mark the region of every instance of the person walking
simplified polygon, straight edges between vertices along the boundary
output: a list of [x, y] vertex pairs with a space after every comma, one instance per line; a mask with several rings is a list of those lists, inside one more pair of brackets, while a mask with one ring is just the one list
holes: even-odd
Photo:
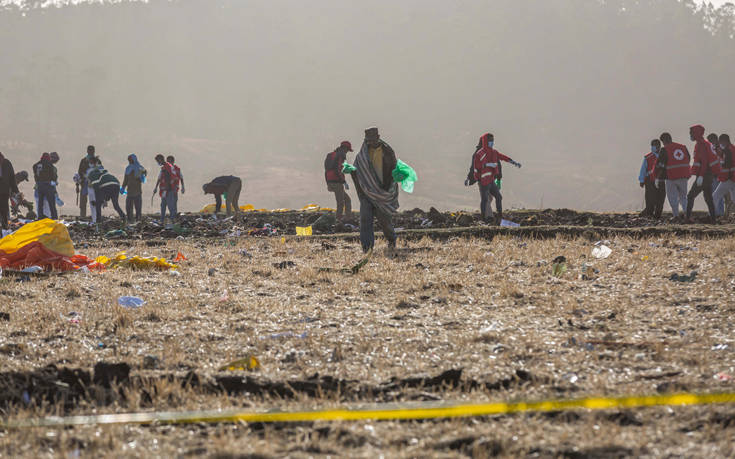
[[242, 181], [239, 177], [231, 176], [221, 176], [214, 179], [202, 187], [204, 194], [213, 194], [215, 197], [215, 215], [220, 211], [222, 203], [222, 195], [225, 195], [225, 209], [227, 217], [240, 213], [239, 202], [239, 198], [242, 187]]
[[686, 146], [682, 144], [673, 142], [671, 134], [667, 132], [663, 132], [659, 138], [664, 145], [658, 159], [656, 167], [658, 180], [665, 180], [665, 190], [673, 215], [673, 219], [678, 220], [680, 216], [679, 209], [679, 205], [681, 205], [681, 211], [685, 213], [687, 206], [687, 188], [688, 180], [691, 176], [690, 159], [690, 155]]
[[520, 168], [521, 164], [513, 160], [507, 156], [494, 149], [494, 136], [490, 133], [486, 133], [481, 137], [475, 152], [472, 157], [472, 161], [468, 175], [465, 181], [465, 186], [470, 186], [479, 182], [479, 189], [481, 197], [481, 213], [484, 221], [489, 224], [492, 220], [493, 216], [491, 205], [491, 199], [494, 198], [496, 202], [497, 216], [497, 222], [499, 225], [503, 218], [502, 201], [502, 195], [496, 181], [500, 175], [500, 161], [505, 161], [516, 167]]
[[657, 219], [661, 217], [662, 212], [665, 199], [665, 188], [656, 183], [655, 171], [661, 148], [661, 143], [659, 139], [655, 139], [651, 141], [650, 150], [644, 157], [639, 174], [639, 183], [641, 187], [645, 189], [645, 207], [640, 216], [652, 217]]
[[5, 230], [9, 229], [9, 203], [10, 197], [19, 193], [15, 177], [15, 173], [11, 161], [6, 158], [2, 152], [0, 152], [0, 226]]
[[340, 145], [333, 151], [327, 155], [324, 162], [325, 174], [325, 179], [328, 191], [334, 193], [336, 201], [336, 217], [338, 221], [350, 220], [352, 215], [352, 208], [350, 196], [345, 192], [350, 188], [346, 182], [343, 167], [346, 160], [347, 152], [353, 152], [350, 141], [342, 141]]
[[709, 221], [714, 224], [716, 220], [715, 209], [712, 192], [712, 183], [715, 176], [719, 175], [720, 171], [720, 160], [716, 153], [712, 144], [704, 138], [705, 128], [701, 125], [695, 125], [690, 128], [690, 137], [695, 143], [694, 161], [691, 168], [691, 172], [696, 178], [687, 196], [687, 206], [686, 219], [688, 223], [693, 223], [691, 216], [695, 199], [700, 193], [704, 193], [704, 198], [708, 208], [709, 214]]
[[393, 172], [397, 164], [397, 157], [390, 145], [381, 138], [377, 127], [371, 127], [365, 130], [365, 137], [362, 146], [355, 159], [355, 171], [351, 172], [356, 191], [360, 201], [360, 240], [363, 251], [367, 252], [374, 248], [375, 239], [374, 230], [374, 219], [378, 220], [388, 244], [388, 253], [395, 251], [397, 237], [393, 226], [392, 217], [399, 207], [398, 196], [398, 184], [394, 181]]
[[[142, 203], [142, 184], [146, 181], [147, 172], [145, 168], [140, 164], [135, 154], [128, 155], [129, 163], [125, 170], [125, 175], [121, 189], [121, 193], [126, 195], [126, 200], [125, 205], [126, 209], [127, 220], [130, 224], [141, 221]], [[133, 210], [136, 212], [133, 217]]]
[[[49, 217], [54, 220], [58, 219], [56, 204], [56, 186], [58, 178], [57, 168], [52, 164], [50, 153], [43, 153], [39, 162], [33, 165], [33, 170], [36, 187], [36, 192], [38, 196], [38, 216], [39, 220]], [[48, 216], [45, 211], [46, 205], [49, 212]]]

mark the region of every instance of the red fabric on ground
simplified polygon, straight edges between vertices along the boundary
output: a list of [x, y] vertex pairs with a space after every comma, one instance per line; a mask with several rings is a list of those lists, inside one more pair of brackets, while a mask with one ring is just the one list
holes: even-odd
[[0, 268], [7, 269], [23, 269], [32, 266], [41, 266], [44, 270], [71, 271], [77, 270], [84, 266], [91, 270], [103, 270], [104, 266], [85, 256], [81, 255], [76, 255], [69, 257], [52, 251], [48, 249], [39, 242], [35, 241], [28, 244], [12, 254], [8, 254], [0, 250]]

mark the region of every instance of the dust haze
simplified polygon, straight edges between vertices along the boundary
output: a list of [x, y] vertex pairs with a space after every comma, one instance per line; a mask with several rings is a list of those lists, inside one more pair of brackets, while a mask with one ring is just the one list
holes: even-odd
[[210, 200], [201, 193], [201, 184], [218, 175], [239, 175], [245, 183], [241, 202], [266, 208], [299, 207], [310, 202], [333, 206], [323, 178], [323, 157], [345, 138], [360, 146], [363, 128], [376, 124], [401, 159], [415, 167], [420, 177], [414, 195], [401, 195], [401, 209], [435, 206], [441, 209], [478, 208], [479, 193], [462, 185], [479, 135], [493, 131], [498, 149], [524, 164], [522, 169], [506, 168], [503, 186], [506, 208], [565, 207], [590, 210], [629, 210], [641, 207], [643, 194], [637, 185], [638, 167], [650, 140], [666, 129], [689, 146], [688, 126], [701, 122], [709, 131], [735, 133], [732, 104], [735, 58], [733, 6], [699, 8], [689, 1], [498, 0], [488, 1], [417, 0], [354, 2], [327, 1], [153, 0], [147, 3], [84, 4], [64, 7], [20, 9], [6, 5], [0, 12], [0, 108], [0, 148], [19, 170], [28, 170], [44, 150], [61, 153], [59, 193], [68, 204], [63, 213], [73, 212], [74, 189], [71, 179], [88, 143], [95, 145], [107, 168], [120, 178], [129, 153], [137, 153], [148, 170], [155, 170], [155, 153], [173, 153], [183, 170], [188, 187], [179, 207], [194, 211]]

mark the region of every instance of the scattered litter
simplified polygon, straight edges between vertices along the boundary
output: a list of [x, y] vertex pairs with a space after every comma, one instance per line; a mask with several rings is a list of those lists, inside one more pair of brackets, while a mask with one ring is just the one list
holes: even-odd
[[104, 237], [107, 238], [116, 238], [127, 237], [127, 233], [124, 230], [120, 229], [115, 229], [117, 230], [112, 230], [105, 233]]
[[599, 245], [594, 247], [591, 253], [591, 254], [594, 258], [601, 259], [605, 259], [609, 257], [611, 255], [612, 251], [608, 246], [604, 245]]
[[142, 307], [146, 302], [141, 298], [133, 296], [123, 296], [118, 298], [118, 304], [123, 307], [128, 308], [138, 308]]
[[356, 275], [369, 261], [373, 252], [372, 247], [361, 260], [355, 265], [351, 268], [344, 268], [340, 269], [330, 268], [319, 268], [319, 272], [339, 272], [347, 274], [351, 274]]
[[312, 230], [312, 226], [302, 227], [297, 226], [295, 229], [296, 229], [296, 235], [299, 236], [312, 236], [313, 232]]
[[176, 263], [182, 261], [188, 261], [188, 259], [180, 252], [178, 252], [176, 257], [174, 258], [173, 262]]
[[728, 349], [729, 346], [726, 344], [719, 344], [712, 347], [711, 350], [724, 350]]
[[226, 364], [218, 368], [218, 371], [241, 371], [246, 370], [250, 371], [259, 369], [261, 365], [258, 359], [254, 356], [250, 356], [245, 358], [239, 359], [232, 362]]
[[217, 271], [217, 269], [212, 267], [208, 269], [208, 275], [210, 276], [214, 276], [214, 275]]
[[113, 258], [109, 258], [105, 256], [98, 257], [95, 261], [99, 264], [108, 268], [114, 269], [123, 267], [133, 269], [154, 269], [165, 270], [178, 269], [177, 265], [167, 262], [165, 258], [151, 257], [142, 257], [137, 255], [129, 258], [124, 251], [119, 253]]
[[293, 332], [290, 331], [286, 332], [275, 333], [267, 336], [260, 337], [263, 339], [269, 338], [271, 339], [290, 338], [294, 338], [305, 339], [308, 335], [308, 331], [302, 332], [304, 333], [298, 334]]
[[71, 311], [66, 315], [60, 315], [61, 318], [67, 321], [72, 324], [79, 324], [81, 321], [82, 315], [75, 311]]
[[581, 280], [595, 280], [595, 275], [599, 273], [599, 270], [598, 270], [591, 265], [584, 263], [581, 268]]
[[27, 273], [31, 273], [35, 274], [43, 272], [43, 268], [39, 266], [31, 266], [26, 268], [25, 268], [20, 272]]
[[558, 256], [553, 260], [552, 269], [552, 275], [555, 277], [560, 277], [567, 271], [566, 258], [563, 256]]
[[279, 263], [274, 263], [273, 266], [279, 269], [282, 269], [293, 268], [296, 266], [295, 262], [291, 261], [283, 261]]
[[503, 227], [520, 227], [521, 225], [517, 223], [508, 220], [502, 219], [501, 220], [500, 226]]
[[690, 283], [692, 282], [696, 279], [697, 273], [698, 275], [697, 271], [692, 271], [690, 275], [680, 275], [676, 273], [672, 274], [669, 279], [669, 280], [677, 282], [686, 283]]
[[729, 374], [724, 372], [721, 372], [714, 375], [714, 379], [725, 382], [729, 382], [733, 380], [733, 376]]
[[181, 275], [181, 273], [177, 270], [169, 270], [168, 273], [172, 276], [176, 277], [180, 277]]

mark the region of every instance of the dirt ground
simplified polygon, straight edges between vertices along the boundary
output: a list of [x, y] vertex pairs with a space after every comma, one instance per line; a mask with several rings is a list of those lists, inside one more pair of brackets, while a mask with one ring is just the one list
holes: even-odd
[[[695, 391], [712, 392], [735, 390], [735, 338], [731, 317], [735, 311], [735, 241], [730, 237], [715, 239], [670, 235], [656, 237], [614, 237], [606, 243], [613, 251], [607, 260], [592, 258], [593, 240], [560, 236], [542, 239], [511, 236], [403, 240], [397, 258], [386, 257], [382, 240], [368, 264], [354, 275], [338, 271], [353, 266], [363, 255], [354, 241], [339, 239], [257, 237], [171, 238], [152, 244], [144, 239], [74, 238], [79, 252], [89, 256], [114, 255], [116, 251], [170, 257], [181, 251], [187, 258], [175, 273], [115, 270], [102, 273], [33, 277], [22, 282], [10, 275], [0, 280], [0, 411], [5, 421], [39, 416], [162, 410], [253, 408], [311, 408], [393, 401], [495, 401]], [[735, 453], [735, 405], [508, 415], [466, 419], [392, 422], [85, 427], [0, 431], [0, 455], [12, 457], [194, 457], [321, 457], [328, 456], [391, 457], [523, 456], [534, 457], [732, 457]], [[226, 362], [252, 355], [261, 362], [254, 371], [218, 371]], [[136, 295], [147, 302], [139, 309], [123, 309], [116, 301], [122, 295]], [[554, 258], [566, 256], [566, 271], [558, 277], [552, 275]], [[672, 274], [691, 276], [691, 282], [672, 279]]]

